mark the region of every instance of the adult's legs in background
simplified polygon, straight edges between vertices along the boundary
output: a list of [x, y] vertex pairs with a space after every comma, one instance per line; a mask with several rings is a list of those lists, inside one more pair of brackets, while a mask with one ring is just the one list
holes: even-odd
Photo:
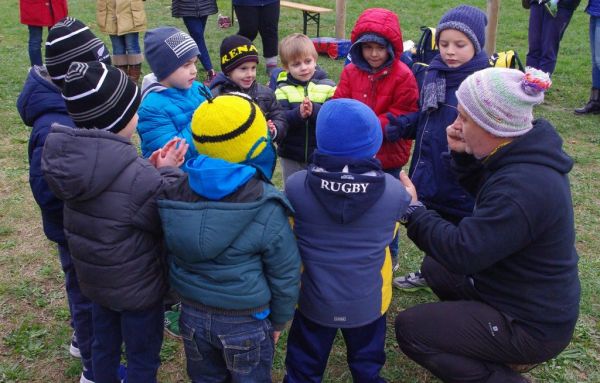
[[256, 37], [258, 33], [260, 12], [260, 7], [254, 6], [237, 6], [237, 4], [234, 8], [236, 16], [238, 20], [239, 29], [237, 34], [247, 37], [249, 40], [253, 41]]
[[591, 52], [592, 70], [592, 87], [590, 97], [587, 103], [583, 107], [575, 109], [575, 113], [580, 115], [587, 114], [596, 114], [600, 113], [600, 17], [590, 16], [589, 29], [590, 48]]
[[277, 1], [260, 8], [260, 13], [258, 29], [261, 36], [263, 47], [263, 55], [265, 58], [265, 62], [268, 74], [277, 66], [278, 46], [278, 28], [280, 12], [280, 6], [279, 1]]
[[127, 65], [128, 65], [126, 53], [126, 48], [125, 35], [117, 36], [119, 35], [109, 35], [111, 41], [112, 49], [112, 64], [116, 67], [122, 70], [127, 74]]
[[194, 40], [198, 46], [200, 53], [199, 59], [202, 65], [206, 71], [213, 69], [212, 63], [209, 54], [206, 44], [204, 36], [205, 28], [208, 16], [203, 16], [201, 17], [183, 17], [184, 23], [189, 33]]
[[33, 26], [29, 25], [28, 27], [29, 33], [28, 50], [30, 61], [31, 66], [37, 65], [39, 66], [43, 65], [41, 49], [43, 27], [39, 26]]

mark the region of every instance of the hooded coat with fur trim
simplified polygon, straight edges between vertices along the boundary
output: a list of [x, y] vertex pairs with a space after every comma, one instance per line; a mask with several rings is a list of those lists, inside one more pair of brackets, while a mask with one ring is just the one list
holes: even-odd
[[147, 161], [138, 157], [136, 147], [127, 139], [111, 132], [54, 126], [46, 140], [42, 160], [42, 169], [51, 191], [64, 201], [64, 228], [82, 292], [95, 303], [114, 310], [142, 310], [161, 302], [167, 287], [167, 272], [163, 248], [160, 220], [155, 200], [166, 184], [183, 175], [182, 171], [176, 168], [168, 167], [157, 170]]
[[[357, 21], [352, 31], [351, 40], [353, 44], [364, 34], [371, 33], [378, 35], [386, 39], [392, 45], [394, 57], [390, 65], [385, 66], [374, 72], [370, 71], [361, 64], [362, 54], [360, 50], [360, 43], [352, 46], [351, 51], [353, 62], [347, 65], [342, 72], [339, 83], [333, 98], [353, 98], [366, 104], [378, 115], [382, 129], [388, 124], [387, 112], [396, 115], [403, 115], [417, 110], [418, 96], [418, 89], [416, 81], [410, 69], [399, 60], [403, 50], [402, 34], [397, 16], [390, 10], [378, 8], [372, 8], [363, 12]], [[399, 140], [395, 142], [384, 141], [376, 157], [380, 160], [384, 169], [400, 168], [408, 162], [412, 140]]]

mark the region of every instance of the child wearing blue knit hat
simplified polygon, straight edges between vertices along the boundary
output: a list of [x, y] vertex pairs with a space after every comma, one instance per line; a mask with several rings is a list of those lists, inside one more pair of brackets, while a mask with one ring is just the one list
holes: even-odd
[[[463, 217], [471, 215], [473, 208], [473, 197], [461, 187], [450, 169], [450, 162], [444, 154], [449, 151], [446, 136], [446, 129], [457, 117], [457, 101], [455, 93], [462, 81], [474, 72], [489, 67], [489, 59], [484, 49], [487, 18], [484, 12], [473, 6], [461, 5], [448, 11], [442, 16], [436, 29], [436, 42], [440, 51], [432, 60], [424, 76], [420, 89], [419, 111], [395, 118], [391, 115], [390, 122], [385, 129], [385, 136], [390, 141], [405, 139], [414, 139], [415, 145], [409, 170], [409, 176], [419, 191], [419, 200], [448, 220], [455, 223], [459, 222]], [[394, 286], [407, 291], [427, 288], [427, 283], [418, 270], [394, 279]]]
[[303, 266], [299, 301], [288, 337], [285, 382], [320, 381], [325, 369], [332, 343], [339, 328], [342, 332], [347, 346], [349, 368], [355, 382], [382, 382], [379, 373], [385, 361], [384, 345], [386, 330], [386, 313], [391, 301], [392, 258], [389, 247], [398, 229], [398, 223], [409, 205], [410, 197], [398, 179], [383, 171], [380, 161], [375, 157], [381, 146], [383, 138], [379, 119], [368, 106], [357, 100], [340, 98], [323, 103], [316, 122], [317, 148], [307, 169], [291, 174], [286, 183], [285, 192], [295, 211], [294, 229]]
[[[198, 59], [199, 50], [194, 40], [186, 33], [174, 27], [160, 27], [148, 31], [144, 38], [144, 53], [147, 61], [153, 72], [145, 76], [142, 85], [142, 101], [138, 111], [139, 119], [137, 130], [141, 140], [142, 155], [147, 158], [156, 150], [162, 147], [174, 137], [184, 138], [188, 142], [192, 142], [191, 129], [191, 121], [192, 115], [198, 106], [206, 99], [205, 94], [210, 94], [209, 89], [196, 80], [197, 72], [196, 63]], [[191, 145], [186, 155], [186, 160], [197, 156], [197, 151]]]

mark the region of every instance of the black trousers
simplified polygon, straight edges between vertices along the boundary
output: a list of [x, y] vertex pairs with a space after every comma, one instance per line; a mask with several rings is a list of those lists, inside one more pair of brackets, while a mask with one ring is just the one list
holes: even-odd
[[443, 301], [417, 305], [399, 313], [395, 323], [396, 338], [402, 351], [410, 358], [427, 369], [444, 382], [482, 382], [497, 383], [528, 382], [520, 374], [508, 368], [506, 364], [530, 364], [543, 362], [555, 356], [568, 345], [569, 340], [557, 342], [542, 341], [532, 336], [531, 329], [479, 300], [478, 295], [469, 277], [452, 273], [427, 255], [424, 259], [421, 271], [433, 291]]
[[277, 1], [263, 6], [234, 6], [236, 16], [239, 23], [239, 29], [238, 34], [244, 36], [253, 41], [259, 32], [261, 37], [263, 46], [263, 56], [267, 58], [278, 56], [278, 27], [280, 11], [280, 3]]

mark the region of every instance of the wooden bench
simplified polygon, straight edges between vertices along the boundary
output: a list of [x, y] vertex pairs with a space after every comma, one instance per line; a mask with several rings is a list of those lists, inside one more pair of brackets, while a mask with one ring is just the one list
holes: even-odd
[[280, 6], [283, 7], [300, 10], [303, 12], [303, 33], [307, 36], [307, 26], [310, 21], [314, 22], [317, 27], [317, 37], [319, 37], [320, 29], [320, 14], [323, 13], [332, 12], [333, 10], [329, 8], [322, 7], [309, 5], [295, 2], [282, 0], [280, 2]]

